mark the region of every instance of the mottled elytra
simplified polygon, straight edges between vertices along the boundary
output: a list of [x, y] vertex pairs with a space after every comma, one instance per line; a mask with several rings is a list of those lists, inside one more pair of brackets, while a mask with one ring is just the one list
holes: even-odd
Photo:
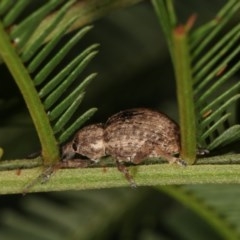
[[86, 167], [92, 163], [97, 162], [104, 156], [110, 156], [114, 159], [119, 170], [124, 173], [125, 177], [129, 180], [134, 187], [135, 184], [133, 180], [124, 164], [126, 161], [135, 164], [139, 164], [147, 158], [162, 158], [171, 163], [176, 163], [181, 165], [185, 165], [184, 161], [177, 157], [180, 151], [180, 137], [178, 125], [168, 117], [160, 112], [144, 108], [136, 108], [134, 109], [124, 110], [110, 117], [105, 124], [95, 124], [84, 127], [77, 132], [71, 141], [66, 144], [62, 147], [62, 161], [64, 166], [77, 167]]

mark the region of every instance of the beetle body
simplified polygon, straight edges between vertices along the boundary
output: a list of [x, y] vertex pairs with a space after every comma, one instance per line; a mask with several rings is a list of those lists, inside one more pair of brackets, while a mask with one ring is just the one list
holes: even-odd
[[87, 126], [77, 132], [72, 140], [66, 144], [62, 147], [62, 159], [65, 160], [71, 159], [75, 157], [77, 156], [75, 155], [81, 155], [78, 157], [84, 157], [89, 159], [95, 162], [99, 161], [105, 154], [104, 132], [103, 125], [101, 124], [94, 124]]
[[165, 115], [157, 111], [144, 108], [136, 108], [119, 112], [108, 119], [105, 124], [95, 124], [87, 126], [78, 131], [72, 140], [62, 147], [62, 157], [63, 161], [78, 158], [80, 162], [82, 158], [86, 158], [93, 162], [95, 162], [105, 156], [112, 156], [116, 162], [119, 170], [123, 172], [128, 180], [133, 183], [134, 182], [124, 166], [124, 162], [130, 162], [136, 164], [140, 163], [147, 158], [157, 157], [162, 158], [170, 162], [175, 162], [183, 166], [184, 161], [174, 156], [180, 152], [180, 141], [179, 128], [177, 124]]
[[123, 111], [116, 114], [109, 118], [105, 125], [104, 134], [104, 140], [106, 148], [106, 154], [111, 156], [119, 161], [126, 161], [136, 163], [136, 164], [149, 157], [161, 157], [170, 161], [174, 161], [173, 155], [178, 154], [180, 150], [180, 142], [179, 129], [177, 124], [171, 120], [165, 115], [159, 112], [143, 108], [139, 108], [137, 109], [132, 109]]
[[73, 158], [75, 154], [85, 157], [93, 161], [97, 161], [101, 158], [108, 155], [119, 161], [123, 161], [137, 163], [148, 157], [160, 157], [165, 158], [170, 161], [176, 159], [171, 156], [179, 153], [180, 148], [179, 126], [165, 115], [159, 112], [144, 108], [136, 108], [138, 109], [133, 109], [122, 111], [114, 115], [107, 120], [106, 124], [93, 124], [85, 127], [78, 131], [70, 142], [63, 146], [62, 151], [63, 159], [69, 159]]

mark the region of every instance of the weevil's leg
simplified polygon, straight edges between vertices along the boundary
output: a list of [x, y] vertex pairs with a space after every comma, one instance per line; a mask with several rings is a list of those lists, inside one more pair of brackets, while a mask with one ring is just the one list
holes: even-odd
[[162, 151], [159, 147], [154, 145], [150, 142], [146, 141], [145, 143], [137, 153], [133, 160], [131, 161], [135, 164], [138, 164], [145, 160], [148, 157], [160, 157], [166, 160], [170, 163], [175, 163], [182, 166], [186, 166], [186, 163], [182, 159], [175, 157], [168, 153]]
[[143, 143], [143, 145], [136, 154], [134, 158], [131, 161], [135, 164], [139, 164], [144, 161], [147, 157], [149, 157], [152, 151], [153, 151], [153, 147], [152, 144], [150, 144], [147, 140], [147, 143], [146, 141], [144, 145]]
[[89, 159], [72, 159], [68, 160], [62, 161], [58, 163], [60, 169], [61, 168], [84, 168], [88, 167], [94, 163], [94, 162]]
[[39, 177], [40, 179], [41, 177], [41, 183], [43, 183], [47, 182], [54, 173], [58, 170], [64, 168], [85, 168], [89, 166], [93, 163], [91, 160], [87, 159], [71, 159], [69, 160], [61, 161], [53, 165], [48, 167]]
[[23, 195], [24, 195], [36, 184], [40, 182], [42, 184], [47, 182], [56, 171], [62, 168], [85, 168], [89, 166], [93, 163], [91, 160], [85, 159], [73, 159], [69, 160], [61, 161], [55, 164], [44, 169], [42, 173], [35, 179], [26, 185], [23, 190]]
[[116, 163], [118, 170], [123, 173], [125, 177], [128, 181], [130, 183], [131, 187], [136, 188], [137, 186], [133, 178], [130, 174], [127, 168], [124, 164], [123, 162], [119, 162], [117, 159]]
[[43, 183], [47, 182], [54, 172], [54, 167], [52, 166], [48, 166], [50, 167], [45, 168], [41, 174], [36, 178], [25, 186], [23, 189], [22, 194], [24, 195], [29, 192], [29, 191], [32, 187], [38, 183]]
[[211, 152], [207, 149], [201, 148], [197, 148], [197, 155], [200, 156], [204, 156], [210, 153]]
[[154, 145], [150, 142], [146, 141], [145, 143], [138, 152], [132, 161], [133, 163], [138, 164], [145, 160], [146, 158], [150, 156], [153, 157], [160, 157], [166, 160], [171, 164], [174, 163], [182, 166], [186, 166], [186, 162], [180, 158], [175, 157], [170, 154], [163, 151], [162, 150], [161, 148], [155, 145]]
[[181, 166], [185, 166], [183, 167], [187, 166], [187, 164], [183, 159], [176, 157], [174, 157], [170, 155], [163, 157], [164, 159], [169, 160], [167, 161], [171, 164], [177, 164]]
[[185, 166], [187, 165], [185, 161], [182, 159], [178, 157], [176, 157], [170, 154], [163, 151], [162, 150], [161, 148], [157, 147], [155, 150], [155, 151], [157, 155], [158, 156], [166, 160], [171, 164], [177, 164], [181, 166]]
[[43, 171], [39, 176], [38, 179], [39, 179], [41, 184], [46, 183], [57, 170], [61, 168], [57, 165], [59, 164], [57, 163], [55, 164], [51, 166], [50, 166]]

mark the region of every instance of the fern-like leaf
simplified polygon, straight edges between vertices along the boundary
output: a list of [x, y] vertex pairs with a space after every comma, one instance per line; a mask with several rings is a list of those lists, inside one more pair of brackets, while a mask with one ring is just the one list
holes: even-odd
[[[97, 53], [96, 49], [99, 45], [95, 44], [89, 47], [67, 64], [58, 74], [54, 76], [56, 67], [79, 41], [92, 27], [87, 26], [77, 31], [69, 41], [62, 45], [60, 50], [55, 54], [52, 52], [77, 19], [78, 18], [74, 17], [66, 22], [61, 22], [69, 9], [75, 2], [74, 0], [70, 1], [63, 5], [64, 1], [54, 0], [50, 0], [19, 22], [15, 23], [16, 20], [30, 3], [28, 0], [20, 1], [16, 4], [12, 1], [3, 1], [0, 5], [0, 10], [2, 22], [1, 24], [0, 51], [5, 61], [13, 75], [22, 93], [34, 122], [41, 142], [43, 158], [45, 164], [53, 163], [59, 159], [59, 154], [58, 145], [67, 140], [68, 137], [97, 110], [94, 108], [89, 110], [75, 120], [71, 121], [73, 114], [75, 113], [83, 99], [85, 90], [87, 86], [95, 76], [96, 74], [90, 75], [64, 99], [63, 95], [68, 88], [77, 81], [78, 77]], [[52, 11], [57, 9], [58, 12], [47, 27], [38, 37], [33, 40], [29, 41], [36, 29], [41, 23]], [[44, 45], [47, 38], [54, 33], [55, 37], [53, 38]], [[18, 72], [23, 72], [22, 76], [19, 76]]]
[[[193, 47], [191, 47], [192, 55], [192, 61], [197, 63], [193, 65], [194, 91], [195, 95], [197, 112], [199, 113], [199, 137], [199, 143], [204, 146], [208, 145], [208, 149], [212, 149], [229, 144], [234, 141], [239, 139], [239, 127], [233, 119], [234, 110], [232, 106], [236, 106], [239, 96], [240, 85], [238, 81], [233, 81], [229, 82], [234, 75], [240, 68], [240, 61], [233, 61], [240, 53], [239, 41], [240, 37], [240, 25], [239, 23], [228, 30], [224, 28], [236, 13], [240, 12], [240, 5], [239, 1], [229, 1], [223, 8], [215, 18], [216, 24], [213, 29], [209, 28], [205, 33], [200, 36], [195, 38], [193, 42]], [[203, 57], [196, 57], [199, 56], [205, 54]], [[219, 37], [221, 33], [224, 37]], [[211, 132], [207, 130], [211, 127]], [[206, 50], [209, 52], [205, 55]], [[198, 42], [198, 46], [194, 45]]]
[[[239, 239], [240, 229], [239, 205], [237, 201], [233, 203], [232, 199], [240, 196], [239, 186], [235, 185], [198, 185], [191, 185], [183, 187], [169, 186], [158, 187], [158, 192], [156, 189], [144, 188], [139, 191], [131, 191], [131, 189], [120, 188], [106, 189], [99, 191], [69, 191], [61, 193], [50, 194], [39, 197], [36, 195], [31, 195], [24, 198], [13, 196], [11, 200], [18, 206], [18, 209], [12, 208], [7, 208], [1, 209], [2, 218], [0, 220], [0, 238], [8, 240], [11, 239], [81, 239], [85, 240], [90, 239], [112, 239], [117, 235], [121, 239], [143, 239]], [[170, 197], [174, 198], [179, 202], [175, 202]], [[166, 228], [166, 232], [161, 230]]]
[[235, 116], [235, 106], [240, 97], [239, 91], [240, 87], [239, 81], [233, 81], [233, 77], [240, 68], [240, 62], [236, 59], [240, 52], [239, 40], [240, 38], [240, 24], [238, 23], [230, 28], [226, 26], [240, 10], [240, 2], [237, 0], [228, 1], [213, 20], [191, 32], [192, 23], [194, 18], [190, 18], [187, 24], [183, 26], [177, 26], [172, 8], [173, 4], [172, 1], [158, 0], [153, 0], [154, 6], [165, 33], [166, 37], [173, 60], [177, 82], [178, 95], [182, 142], [182, 151], [183, 157], [187, 159], [189, 163], [193, 163], [192, 158], [197, 141], [200, 146], [210, 149], [211, 150], [240, 140], [240, 135], [239, 126], [236, 121]]

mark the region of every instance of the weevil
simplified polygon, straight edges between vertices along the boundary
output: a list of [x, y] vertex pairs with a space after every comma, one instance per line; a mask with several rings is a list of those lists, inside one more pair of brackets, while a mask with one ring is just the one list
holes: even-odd
[[[129, 173], [125, 165], [126, 162], [135, 164], [139, 164], [148, 158], [162, 158], [171, 163], [176, 163], [180, 165], [185, 165], [184, 161], [178, 157], [180, 150], [180, 137], [179, 126], [172, 120], [164, 114], [157, 111], [144, 108], [136, 108], [134, 109], [124, 110], [110, 117], [105, 124], [100, 124], [100, 123], [87, 126], [79, 130], [75, 135], [72, 140], [62, 147], [62, 163], [68, 165], [68, 160], [74, 167], [74, 162], [77, 164], [83, 160], [83, 167], [87, 167], [86, 158], [89, 160], [89, 164], [100, 161], [102, 157], [111, 156], [114, 160], [118, 168], [125, 176], [132, 186], [135, 186], [133, 178]], [[79, 157], [79, 161], [75, 160]]]

